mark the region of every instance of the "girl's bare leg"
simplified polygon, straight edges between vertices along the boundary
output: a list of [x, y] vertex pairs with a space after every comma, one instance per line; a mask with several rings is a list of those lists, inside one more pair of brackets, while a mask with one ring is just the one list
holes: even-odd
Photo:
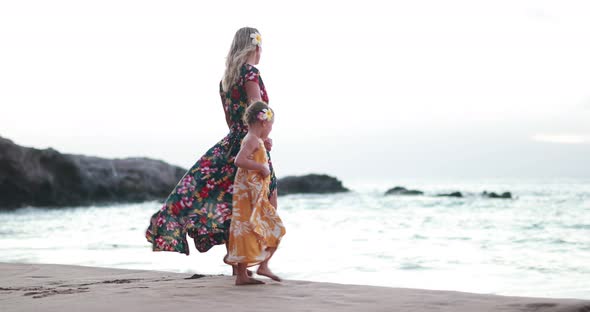
[[257, 274], [271, 278], [271, 279], [279, 282], [282, 280], [270, 270], [268, 266], [268, 263], [270, 259], [276, 250], [278, 248], [274, 247], [270, 247], [266, 249], [270, 254], [270, 255], [265, 261], [261, 262], [257, 270]]
[[244, 263], [239, 263], [237, 266], [237, 273], [235, 283], [235, 285], [249, 285], [264, 284], [264, 282], [253, 278], [248, 276], [247, 271], [246, 264]]
[[[232, 266], [232, 276], [236, 276], [238, 271], [237, 267], [236, 265], [232, 265], [226, 261], [227, 255], [228, 253], [229, 255], [229, 242], [225, 242], [227, 243], [225, 244], [227, 253], [223, 260], [224, 262], [225, 263]], [[248, 276], [252, 276], [252, 271], [248, 270], [246, 270]]]

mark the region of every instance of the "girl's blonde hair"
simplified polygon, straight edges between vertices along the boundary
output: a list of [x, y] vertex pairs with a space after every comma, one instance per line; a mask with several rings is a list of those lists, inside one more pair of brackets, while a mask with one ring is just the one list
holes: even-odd
[[246, 110], [243, 116], [243, 121], [248, 125], [252, 125], [258, 122], [261, 122], [265, 120], [274, 121], [274, 112], [266, 103], [261, 101], [257, 101], [249, 105]]
[[224, 91], [228, 91], [232, 84], [236, 83], [240, 74], [241, 66], [245, 64], [248, 57], [251, 52], [256, 50], [256, 45], [252, 43], [251, 34], [258, 33], [257, 29], [249, 27], [243, 27], [236, 32], [233, 39], [229, 52], [226, 59], [226, 67], [222, 81], [222, 86]]

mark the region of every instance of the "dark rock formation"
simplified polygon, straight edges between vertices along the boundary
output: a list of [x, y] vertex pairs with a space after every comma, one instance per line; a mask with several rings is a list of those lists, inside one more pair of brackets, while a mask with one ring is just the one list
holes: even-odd
[[463, 196], [461, 192], [453, 192], [451, 193], [443, 194], [439, 194], [436, 196], [441, 197], [453, 197], [462, 198]]
[[421, 195], [425, 194], [421, 191], [417, 190], [409, 190], [403, 187], [397, 186], [393, 188], [386, 191], [385, 195]]
[[278, 194], [281, 195], [307, 193], [317, 193], [322, 194], [326, 193], [349, 192], [347, 188], [343, 187], [342, 182], [335, 178], [327, 175], [310, 174], [303, 176], [289, 176], [278, 180]]
[[27, 206], [38, 206], [51, 207], [85, 205], [113, 202], [133, 202], [165, 198], [184, 174], [185, 169], [167, 164], [162, 161], [144, 158], [107, 159], [77, 155], [63, 154], [51, 148], [42, 150], [20, 146], [7, 139], [0, 137], [0, 209], [9, 209]]
[[485, 190], [482, 194], [482, 196], [489, 198], [509, 199], [512, 199], [512, 194], [509, 192], [505, 192], [501, 194], [498, 194], [493, 192], [489, 193], [486, 191]]

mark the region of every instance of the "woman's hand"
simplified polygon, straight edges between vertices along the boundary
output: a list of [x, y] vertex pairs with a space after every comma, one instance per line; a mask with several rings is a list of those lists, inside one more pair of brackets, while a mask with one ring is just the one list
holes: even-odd
[[264, 145], [267, 151], [271, 151], [272, 150], [273, 142], [272, 144], [272, 139], [270, 138], [266, 138], [264, 141]]

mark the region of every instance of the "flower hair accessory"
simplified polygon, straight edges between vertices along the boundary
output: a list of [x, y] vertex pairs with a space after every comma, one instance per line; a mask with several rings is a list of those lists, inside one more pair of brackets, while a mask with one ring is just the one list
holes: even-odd
[[261, 121], [267, 121], [272, 120], [273, 116], [273, 112], [269, 109], [266, 109], [266, 108], [262, 110], [257, 114], [257, 119], [259, 119]]
[[252, 44], [257, 46], [261, 46], [261, 35], [257, 32], [250, 34], [250, 38], [252, 38]]

